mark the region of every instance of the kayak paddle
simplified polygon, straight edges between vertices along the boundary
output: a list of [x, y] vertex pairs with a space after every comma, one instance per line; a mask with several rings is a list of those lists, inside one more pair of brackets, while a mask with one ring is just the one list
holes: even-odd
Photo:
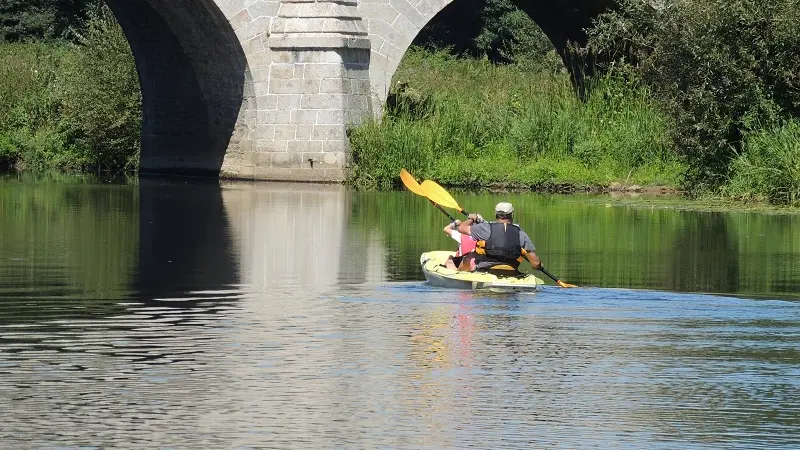
[[574, 288], [578, 287], [578, 286], [571, 284], [566, 283], [562, 281], [550, 273], [543, 267], [539, 270], [542, 272], [550, 278], [560, 286], [564, 288]]
[[[458, 210], [467, 217], [469, 215], [445, 189], [437, 183], [431, 180], [425, 180], [419, 186], [423, 192], [425, 192], [429, 198], [436, 198], [439, 204], [446, 207]], [[578, 286], [569, 284], [562, 281], [543, 268], [538, 269], [549, 277], [560, 286], [564, 288], [573, 288]]]
[[416, 180], [412, 175], [403, 168], [402, 167], [400, 174], [401, 179], [404, 185], [412, 192], [418, 195], [425, 197], [444, 214], [452, 221], [450, 222], [454, 222], [457, 220], [446, 211], [429, 196], [427, 192]]
[[467, 216], [469, 215], [447, 191], [437, 183], [431, 180], [424, 180], [421, 185], [421, 188], [427, 193], [429, 198], [435, 198], [439, 204], [445, 207], [455, 209], [462, 213], [463, 215]]

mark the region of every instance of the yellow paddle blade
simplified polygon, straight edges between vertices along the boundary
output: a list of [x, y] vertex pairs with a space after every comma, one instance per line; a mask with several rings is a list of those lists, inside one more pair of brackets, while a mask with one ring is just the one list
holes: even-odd
[[442, 187], [437, 183], [431, 180], [426, 180], [422, 182], [421, 187], [428, 197], [435, 202], [442, 206], [455, 209], [462, 212], [463, 210], [455, 199]]
[[400, 174], [401, 179], [404, 185], [412, 192], [418, 195], [426, 197], [428, 196], [421, 186], [412, 175], [403, 168], [402, 167]]
[[564, 282], [559, 280], [558, 283], [561, 287], [566, 288], [577, 288], [578, 286]]

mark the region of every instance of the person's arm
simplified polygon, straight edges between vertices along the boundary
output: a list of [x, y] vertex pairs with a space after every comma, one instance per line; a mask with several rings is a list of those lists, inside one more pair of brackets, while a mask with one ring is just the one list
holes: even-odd
[[460, 220], [456, 219], [455, 221], [450, 223], [446, 226], [445, 226], [443, 230], [446, 235], [451, 236], [453, 230], [454, 230], [462, 223]]
[[534, 269], [538, 270], [542, 269], [543, 266], [538, 256], [535, 252], [536, 248], [525, 231], [520, 230], [520, 243], [523, 250], [523, 254], [530, 263]]
[[530, 263], [534, 269], [540, 270], [544, 267], [543, 266], [538, 255], [534, 252], [536, 251], [532, 252], [525, 251], [523, 252], [525, 257]]
[[458, 232], [465, 235], [471, 236], [472, 232], [471, 228], [473, 224], [482, 222], [482, 217], [478, 214], [470, 214], [467, 219], [460, 224], [457, 229]]

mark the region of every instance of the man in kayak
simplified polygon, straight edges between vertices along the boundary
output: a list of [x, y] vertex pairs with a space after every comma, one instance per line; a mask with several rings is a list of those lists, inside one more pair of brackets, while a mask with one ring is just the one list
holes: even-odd
[[514, 209], [511, 203], [501, 202], [495, 206], [496, 222], [485, 222], [476, 214], [470, 214], [469, 218], [460, 224], [457, 229], [459, 233], [473, 238], [476, 242], [476, 248], [474, 252], [475, 270], [491, 272], [500, 275], [513, 275], [517, 273], [520, 264], [524, 259], [528, 260], [534, 269], [542, 269], [542, 264], [535, 252], [535, 247], [527, 234], [517, 225], [513, 224], [513, 217]]
[[[475, 250], [476, 246], [476, 241], [470, 236], [459, 233], [456, 229], [461, 223], [460, 219], [448, 224], [442, 231], [458, 243], [458, 248], [455, 256], [450, 256], [445, 263], [445, 267], [455, 270], [469, 271], [474, 269], [474, 262], [471, 267], [472, 257], [464, 259], [464, 256], [469, 254]], [[478, 220], [482, 222], [482, 217], [477, 215]]]

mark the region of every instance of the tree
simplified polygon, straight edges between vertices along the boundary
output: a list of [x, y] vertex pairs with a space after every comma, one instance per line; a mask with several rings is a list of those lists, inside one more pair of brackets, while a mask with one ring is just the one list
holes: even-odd
[[[553, 45], [542, 31], [528, 15], [516, 6], [512, 0], [455, 0], [434, 17], [415, 39], [414, 44], [433, 50], [449, 49], [453, 54], [474, 57], [486, 57], [491, 61], [497, 63], [539, 63], [546, 60], [547, 55], [553, 51]], [[562, 64], [556, 56], [557, 64]]]
[[101, 6], [103, 0], [3, 0], [0, 4], [0, 42], [9, 42], [22, 41], [30, 39], [43, 39], [52, 40], [69, 38], [69, 29], [75, 27], [82, 27], [85, 22], [89, 9]]
[[690, 180], [693, 184], [716, 186], [726, 181], [731, 160], [740, 152], [743, 140], [749, 133], [778, 126], [785, 120], [800, 116], [800, 19], [796, 0], [667, 0], [656, 6], [645, 0], [621, 0], [619, 9], [600, 16], [591, 31], [587, 49], [598, 55], [603, 69], [621, 68], [646, 84], [665, 110], [675, 120], [674, 135], [676, 147], [692, 160]]

